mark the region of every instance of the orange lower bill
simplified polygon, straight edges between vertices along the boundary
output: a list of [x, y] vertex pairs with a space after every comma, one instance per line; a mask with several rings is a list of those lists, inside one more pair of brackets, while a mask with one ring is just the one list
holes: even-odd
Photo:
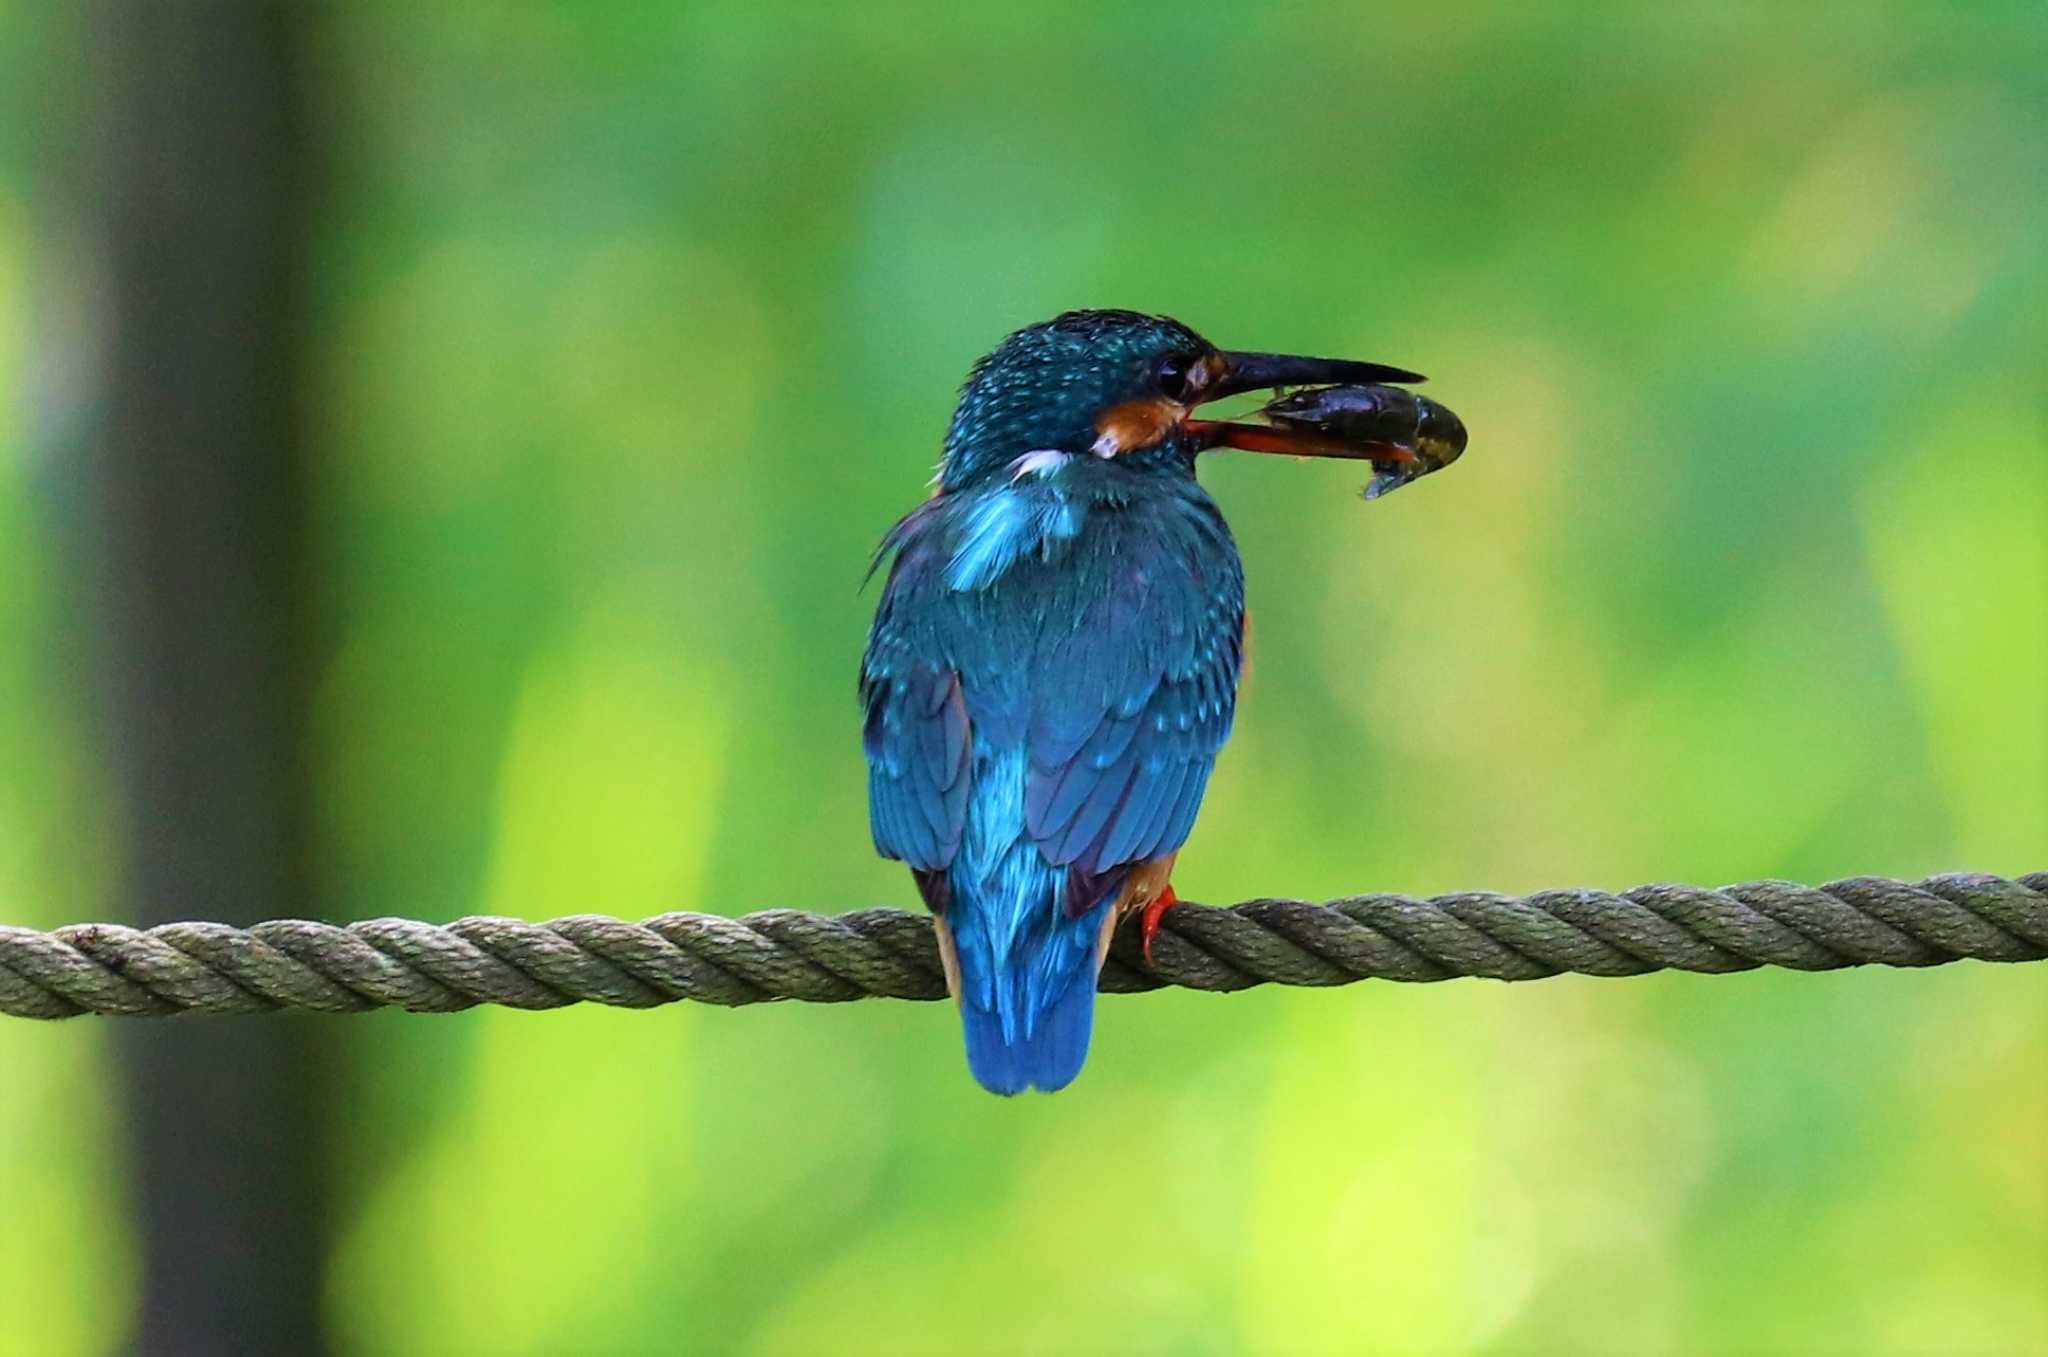
[[1270, 454], [1372, 461], [1413, 461], [1417, 455], [1413, 448], [1382, 442], [1351, 443], [1317, 432], [1229, 422], [1190, 419], [1186, 424], [1187, 431], [1200, 449], [1229, 448]]

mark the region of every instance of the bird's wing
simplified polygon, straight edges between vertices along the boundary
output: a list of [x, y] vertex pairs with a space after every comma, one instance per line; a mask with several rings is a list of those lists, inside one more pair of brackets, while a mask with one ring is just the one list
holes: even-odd
[[948, 867], [960, 842], [971, 781], [969, 722], [957, 665], [945, 634], [945, 593], [937, 547], [921, 531], [930, 517], [922, 510], [909, 515], [884, 541], [882, 550], [896, 555], [861, 666], [860, 692], [865, 711], [864, 744], [869, 770], [871, 832], [878, 853], [925, 873]]
[[1230, 733], [1243, 643], [1243, 583], [1234, 545], [1213, 504], [1200, 495], [1099, 516], [1059, 559], [1022, 559], [989, 588], [960, 590], [946, 580], [947, 537], [936, 502], [906, 518], [883, 544], [895, 557], [861, 668], [872, 831], [877, 851], [927, 873], [949, 866], [963, 835], [975, 747], [1028, 750], [1024, 781], [1024, 828], [1050, 864], [1071, 868], [1079, 887], [1066, 897], [1070, 912], [1085, 914], [1120, 877], [1123, 867], [1171, 855], [1191, 830], [1216, 755]]
[[1156, 515], [1129, 518], [1128, 531], [1104, 535], [1066, 577], [1077, 589], [1067, 609], [1052, 609], [1040, 636], [1031, 683], [1025, 806], [1026, 826], [1050, 864], [1071, 868], [1080, 888], [1069, 893], [1068, 908], [1077, 915], [1090, 908], [1130, 865], [1162, 858], [1178, 850], [1190, 833], [1216, 755], [1230, 733], [1243, 649], [1243, 587], [1236, 552], [1213, 506], [1205, 498], [1162, 505]]

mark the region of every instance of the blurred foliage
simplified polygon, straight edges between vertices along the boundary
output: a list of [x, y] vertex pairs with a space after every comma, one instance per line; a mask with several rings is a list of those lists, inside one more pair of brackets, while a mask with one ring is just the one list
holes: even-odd
[[[319, 63], [335, 137], [315, 300], [324, 606], [335, 626], [316, 701], [327, 911], [335, 917], [910, 904], [907, 878], [869, 853], [851, 680], [872, 599], [856, 587], [877, 535], [918, 498], [960, 375], [1003, 331], [1078, 304], [1172, 312], [1226, 345], [1352, 354], [1420, 367], [1475, 434], [1460, 466], [1382, 504], [1359, 503], [1353, 467], [1219, 461], [1205, 473], [1242, 540], [1256, 617], [1256, 672], [1177, 885], [1191, 898], [2043, 867], [2048, 832], [2048, 446], [2044, 446], [2043, 139], [2048, 22], [2039, 6], [1897, 4], [1065, 8], [364, 4], [326, 10]], [[335, 1022], [348, 1122], [327, 1306], [344, 1352], [890, 1351], [2014, 1353], [2048, 1351], [2048, 996], [2035, 969], [1392, 987], [1109, 1000], [1088, 1074], [1062, 1096], [1001, 1103], [973, 1088], [943, 1005], [370, 1017]], [[0, 911], [45, 926], [105, 912], [109, 773], [67, 520], [90, 403], [92, 272], [72, 160], [90, 151], [74, 105], [90, 37], [33, 0], [0, 2]], [[0, 1026], [1, 1312], [0, 1353], [99, 1353], [124, 1343], [134, 1294], [106, 1025]]]

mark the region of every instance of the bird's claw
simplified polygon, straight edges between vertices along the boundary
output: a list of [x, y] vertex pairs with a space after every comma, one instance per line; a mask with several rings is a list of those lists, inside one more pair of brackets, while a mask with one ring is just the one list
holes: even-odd
[[1148, 966], [1152, 964], [1152, 948], [1165, 912], [1179, 902], [1170, 882], [1151, 900], [1142, 907], [1139, 923], [1141, 942], [1141, 953]]

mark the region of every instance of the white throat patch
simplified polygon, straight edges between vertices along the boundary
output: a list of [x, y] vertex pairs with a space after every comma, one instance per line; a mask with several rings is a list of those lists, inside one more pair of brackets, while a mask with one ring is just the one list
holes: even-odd
[[1054, 449], [1042, 449], [1027, 453], [1012, 462], [1010, 479], [1013, 483], [1028, 475], [1046, 475], [1056, 471], [1070, 461], [1070, 454]]

